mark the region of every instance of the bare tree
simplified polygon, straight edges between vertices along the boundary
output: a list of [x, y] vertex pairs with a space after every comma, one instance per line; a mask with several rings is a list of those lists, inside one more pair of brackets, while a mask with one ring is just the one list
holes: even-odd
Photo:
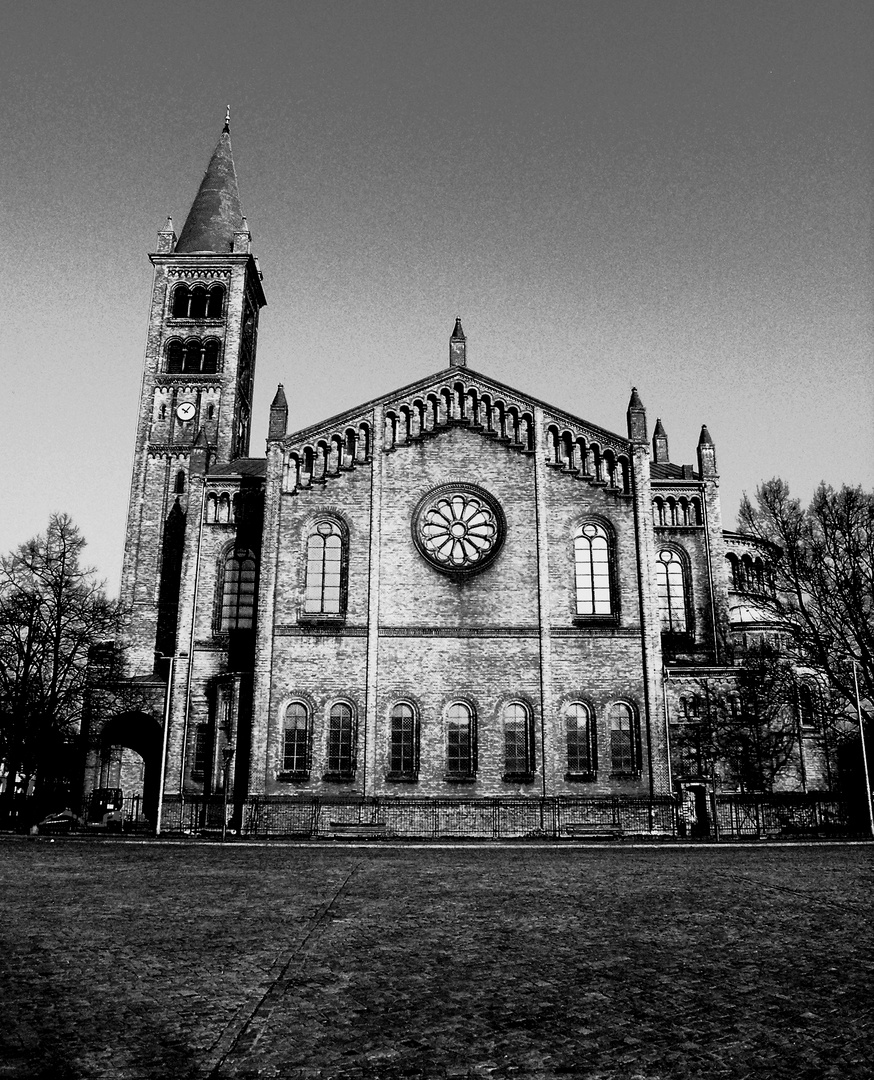
[[774, 592], [765, 601], [774, 617], [790, 630], [799, 660], [822, 673], [831, 688], [855, 709], [854, 662], [858, 671], [860, 692], [870, 718], [874, 692], [874, 493], [866, 493], [859, 487], [842, 486], [838, 491], [822, 483], [806, 511], [790, 494], [787, 484], [776, 477], [758, 487], [755, 504], [745, 496], [738, 519], [742, 530], [778, 546], [782, 553], [774, 568]]
[[797, 745], [797, 721], [794, 704], [796, 677], [792, 664], [771, 644], [762, 642], [751, 647], [737, 668], [730, 683], [701, 680], [697, 696], [697, 713], [688, 724], [678, 725], [674, 749], [680, 761], [695, 762], [700, 775], [706, 777], [724, 775], [733, 779], [743, 791], [772, 791], [777, 780], [791, 765]]
[[[35, 537], [0, 560], [0, 755], [11, 781], [19, 775], [32, 782], [47, 808], [53, 800], [63, 799], [74, 763], [73, 747], [81, 719], [89, 651], [95, 643], [113, 635], [117, 626], [117, 606], [108, 600], [94, 570], [79, 563], [86, 542], [68, 515], [52, 514], [45, 534]], [[13, 783], [8, 784], [7, 797], [13, 798]]]

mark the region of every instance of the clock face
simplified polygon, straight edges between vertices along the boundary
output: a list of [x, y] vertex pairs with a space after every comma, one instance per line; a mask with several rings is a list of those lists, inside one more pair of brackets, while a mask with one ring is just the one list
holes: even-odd
[[177, 406], [176, 413], [179, 420], [185, 422], [190, 421], [194, 416], [196, 412], [196, 407], [194, 403], [189, 401], [184, 401]]

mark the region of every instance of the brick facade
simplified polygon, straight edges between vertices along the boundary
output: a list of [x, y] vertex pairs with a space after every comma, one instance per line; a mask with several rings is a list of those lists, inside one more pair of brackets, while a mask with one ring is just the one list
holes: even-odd
[[[265, 300], [244, 220], [233, 219], [212, 251], [179, 251], [171, 224], [158, 236], [121, 590], [131, 615], [124, 643], [130, 677], [169, 673], [163, 798], [189, 798], [228, 786], [232, 799], [325, 795], [453, 797], [670, 794], [672, 787], [668, 723], [677, 707], [685, 669], [730, 664], [731, 596], [714, 448], [704, 429], [696, 468], [671, 464], [661, 423], [652, 452], [643, 404], [633, 391], [626, 434], [619, 434], [521, 394], [467, 367], [465, 335], [456, 322], [447, 369], [323, 424], [286, 434], [286, 403], [281, 387], [271, 412], [266, 459], [246, 457], [258, 313]], [[478, 573], [430, 557], [418, 517], [441, 493], [478, 500], [500, 551]], [[597, 527], [611, 603], [595, 613], [577, 608], [577, 586], [590, 580], [575, 564], [575, 533], [587, 522]], [[675, 551], [682, 565], [687, 618], [684, 632], [666, 640], [657, 572], [660, 551]], [[197, 375], [169, 370], [169, 342], [207, 333], [221, 343], [217, 370]], [[221, 318], [184, 320], [174, 313], [173, 288], [181, 284], [225, 289]], [[401, 703], [414, 717], [415, 766], [401, 776], [392, 766], [391, 710]], [[570, 768], [567, 716], [575, 702], [589, 711], [589, 768]], [[471, 719], [468, 776], [450, 770], [450, 711], [465, 706]], [[331, 711], [352, 719], [342, 770], [330, 768]], [[306, 611], [307, 580], [337, 593], [326, 611]], [[286, 729], [289, 716], [305, 716], [305, 736], [288, 752]], [[527, 718], [524, 737], [504, 732], [508, 711]], [[340, 561], [316, 566], [324, 536], [329, 536]], [[214, 224], [188, 221], [185, 235], [210, 236]], [[508, 772], [508, 748], [513, 746], [526, 769]], [[215, 151], [230, 176], [229, 140]], [[610, 725], [619, 715], [630, 717], [627, 735]]]

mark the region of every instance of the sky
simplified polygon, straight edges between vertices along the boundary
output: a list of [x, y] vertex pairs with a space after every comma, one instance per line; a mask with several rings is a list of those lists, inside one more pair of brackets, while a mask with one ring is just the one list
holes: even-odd
[[394, 0], [114, 2], [4, 4], [0, 65], [0, 239], [0, 366], [2, 381], [0, 553], [43, 531], [52, 511], [69, 512], [88, 540], [87, 556], [114, 594], [119, 581], [156, 234], [169, 213], [180, 230], [230, 106], [234, 160], [268, 302], [260, 322], [251, 453], [263, 454], [269, 401], [284, 382], [292, 431], [446, 367], [454, 317], [464, 321], [470, 367], [622, 434], [631, 385], [637, 386], [652, 426], [661, 416], [676, 463], [693, 463], [700, 427], [706, 423], [716, 445], [725, 527], [732, 529], [741, 494], [776, 474], [806, 503], [820, 480], [874, 487], [874, 126], [874, 6], [869, 2], [782, 2]]

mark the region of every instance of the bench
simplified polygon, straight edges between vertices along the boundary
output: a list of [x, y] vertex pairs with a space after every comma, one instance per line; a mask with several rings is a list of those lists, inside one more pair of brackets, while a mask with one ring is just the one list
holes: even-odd
[[341, 837], [362, 838], [386, 836], [388, 828], [384, 822], [372, 822], [368, 823], [352, 822], [329, 821], [330, 834], [335, 838]]
[[569, 836], [581, 839], [621, 839], [625, 833], [622, 827], [611, 823], [569, 822], [564, 826]]

